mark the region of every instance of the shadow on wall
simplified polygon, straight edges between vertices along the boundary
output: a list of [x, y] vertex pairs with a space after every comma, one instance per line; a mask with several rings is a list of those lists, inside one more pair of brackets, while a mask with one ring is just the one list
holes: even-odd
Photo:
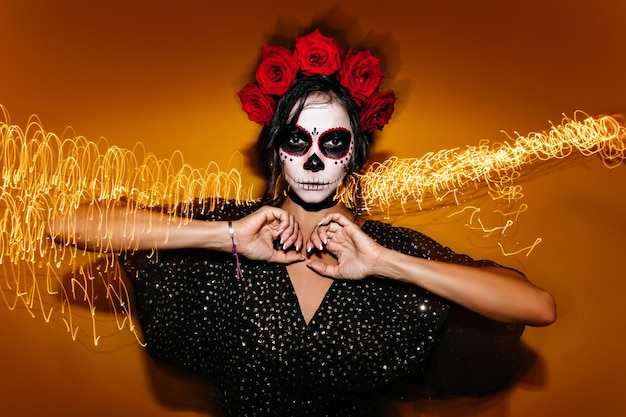
[[514, 388], [522, 388], [533, 391], [538, 391], [547, 386], [548, 381], [546, 363], [537, 353], [522, 342], [518, 352], [519, 368], [507, 387], [497, 393], [474, 397], [461, 397], [430, 399], [426, 398], [412, 399], [407, 401], [382, 399], [382, 412], [385, 417], [460, 417], [505, 417], [511, 415], [510, 397]]
[[199, 376], [172, 366], [151, 360], [146, 353], [146, 371], [156, 400], [165, 408], [176, 410], [193, 411], [203, 415], [212, 416], [218, 416], [218, 405], [220, 402], [220, 395], [219, 391], [203, 378]]

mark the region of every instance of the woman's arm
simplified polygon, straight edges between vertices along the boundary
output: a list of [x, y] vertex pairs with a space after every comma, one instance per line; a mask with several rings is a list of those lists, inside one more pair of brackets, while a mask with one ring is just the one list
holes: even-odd
[[541, 326], [550, 325], [556, 318], [556, 309], [554, 299], [549, 292], [533, 284], [522, 275], [512, 270], [498, 267], [475, 267], [429, 260], [410, 256], [381, 246], [364, 233], [353, 222], [338, 214], [332, 214], [324, 218], [307, 243], [307, 249], [323, 247], [337, 257], [337, 265], [331, 265], [315, 260], [308, 261], [309, 266], [320, 274], [336, 278], [351, 279], [359, 279], [374, 275], [400, 280], [411, 283], [496, 321]]
[[389, 249], [384, 249], [375, 267], [376, 275], [402, 280], [415, 284], [484, 316], [500, 322], [525, 324], [533, 326], [543, 326], [551, 324], [556, 318], [556, 309], [554, 299], [549, 292], [533, 284], [522, 275], [509, 269], [497, 267], [473, 267], [412, 257]]
[[[207, 221], [185, 218], [147, 209], [137, 209], [130, 207], [125, 202], [95, 202], [83, 205], [70, 213], [58, 216], [48, 222], [47, 234], [57, 242], [73, 245], [92, 251], [111, 253], [136, 250], [196, 248], [229, 251], [233, 248], [227, 221]], [[301, 260], [301, 256], [295, 252], [280, 251], [274, 250], [273, 241], [278, 238], [287, 248], [291, 246], [302, 247], [302, 237], [294, 218], [284, 210], [272, 207], [263, 207], [244, 218], [233, 222], [236, 243], [240, 249], [238, 253], [251, 259], [287, 263]]]
[[128, 250], [169, 249], [182, 248], [206, 248], [225, 250], [230, 247], [226, 222], [207, 222], [187, 219], [148, 209], [135, 209], [120, 201], [110, 202], [92, 202], [80, 206], [75, 210], [57, 216], [48, 223], [47, 234], [55, 240], [67, 244], [72, 244], [91, 251], [110, 252], [120, 252]]

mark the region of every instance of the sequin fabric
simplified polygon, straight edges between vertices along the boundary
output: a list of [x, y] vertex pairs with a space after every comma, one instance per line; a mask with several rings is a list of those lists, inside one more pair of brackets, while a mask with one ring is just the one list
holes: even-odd
[[[206, 376], [222, 394], [221, 411], [228, 416], [379, 416], [375, 390], [420, 371], [437, 341], [450, 307], [447, 302], [416, 287], [376, 277], [358, 281], [334, 281], [312, 320], [307, 324], [302, 316], [296, 295], [284, 265], [242, 260], [243, 278], [237, 279], [233, 254], [196, 250], [170, 250], [151, 255], [138, 253], [128, 257], [123, 264], [134, 285], [137, 310], [149, 353], [153, 358], [173, 364]], [[487, 261], [475, 261], [464, 255], [460, 255], [413, 230], [393, 227], [382, 222], [366, 221], [362, 230], [383, 245], [419, 257], [479, 266], [494, 264]], [[211, 213], [194, 215], [209, 221], [239, 219], [254, 210], [255, 206], [227, 205]]]

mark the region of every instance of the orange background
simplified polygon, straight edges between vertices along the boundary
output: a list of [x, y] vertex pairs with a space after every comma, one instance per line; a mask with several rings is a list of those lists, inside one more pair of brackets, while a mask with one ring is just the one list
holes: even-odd
[[[264, 43], [294, 38], [316, 23], [342, 34], [348, 45], [371, 49], [384, 60], [387, 87], [397, 91], [397, 109], [390, 124], [378, 137], [375, 150], [379, 155], [420, 156], [430, 151], [478, 144], [479, 139], [505, 140], [504, 133], [540, 131], [581, 109], [589, 115], [626, 114], [625, 2], [618, 0], [528, 1], [524, 2], [389, 0], [374, 3], [361, 0], [327, 1], [113, 1], [103, 2], [2, 0], [0, 16], [0, 103], [8, 109], [12, 123], [25, 127], [30, 114], [37, 114], [47, 130], [60, 134], [68, 126], [89, 139], [104, 137], [112, 144], [129, 147], [139, 141], [163, 159], [180, 149], [187, 163], [200, 168], [214, 160], [226, 168], [234, 155], [252, 144], [259, 127], [248, 121], [235, 94], [251, 78]], [[559, 312], [558, 322], [547, 328], [528, 328], [522, 338], [533, 360], [528, 369], [510, 389], [485, 399], [393, 404], [388, 415], [417, 416], [622, 416], [626, 411], [623, 375], [626, 369], [624, 241], [626, 237], [625, 166], [607, 169], [597, 157], [591, 157], [534, 174], [522, 182], [529, 210], [524, 215], [516, 238], [526, 242], [540, 236], [543, 242], [528, 256], [502, 257], [497, 248], [480, 247], [459, 224], [428, 224], [436, 215], [418, 215], [412, 220], [428, 234], [462, 252], [495, 259], [520, 269], [556, 296]], [[97, 348], [88, 337], [72, 341], [60, 320], [33, 319], [23, 307], [12, 311], [0, 305], [0, 416], [137, 416], [210, 416], [208, 388], [192, 379], [157, 368], [131, 336], [105, 332]], [[244, 169], [245, 179], [252, 184], [258, 180]], [[86, 310], [78, 313], [89, 326]]]

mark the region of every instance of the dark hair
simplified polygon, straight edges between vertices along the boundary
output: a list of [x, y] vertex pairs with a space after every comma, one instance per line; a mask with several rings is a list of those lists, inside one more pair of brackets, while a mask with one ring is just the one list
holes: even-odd
[[359, 115], [359, 108], [345, 88], [341, 86], [336, 79], [321, 75], [314, 75], [298, 78], [284, 95], [279, 100], [270, 125], [265, 126], [261, 132], [257, 144], [257, 151], [262, 172], [267, 182], [267, 188], [262, 200], [263, 204], [278, 205], [284, 200], [283, 192], [286, 187], [283, 175], [283, 169], [279, 157], [279, 148], [284, 137], [282, 133], [293, 129], [304, 107], [306, 99], [311, 95], [319, 93], [328, 97], [329, 102], [336, 100], [346, 109], [354, 136], [354, 148], [353, 157], [348, 167], [348, 175], [359, 171], [366, 162], [372, 140], [372, 134], [361, 131]]

